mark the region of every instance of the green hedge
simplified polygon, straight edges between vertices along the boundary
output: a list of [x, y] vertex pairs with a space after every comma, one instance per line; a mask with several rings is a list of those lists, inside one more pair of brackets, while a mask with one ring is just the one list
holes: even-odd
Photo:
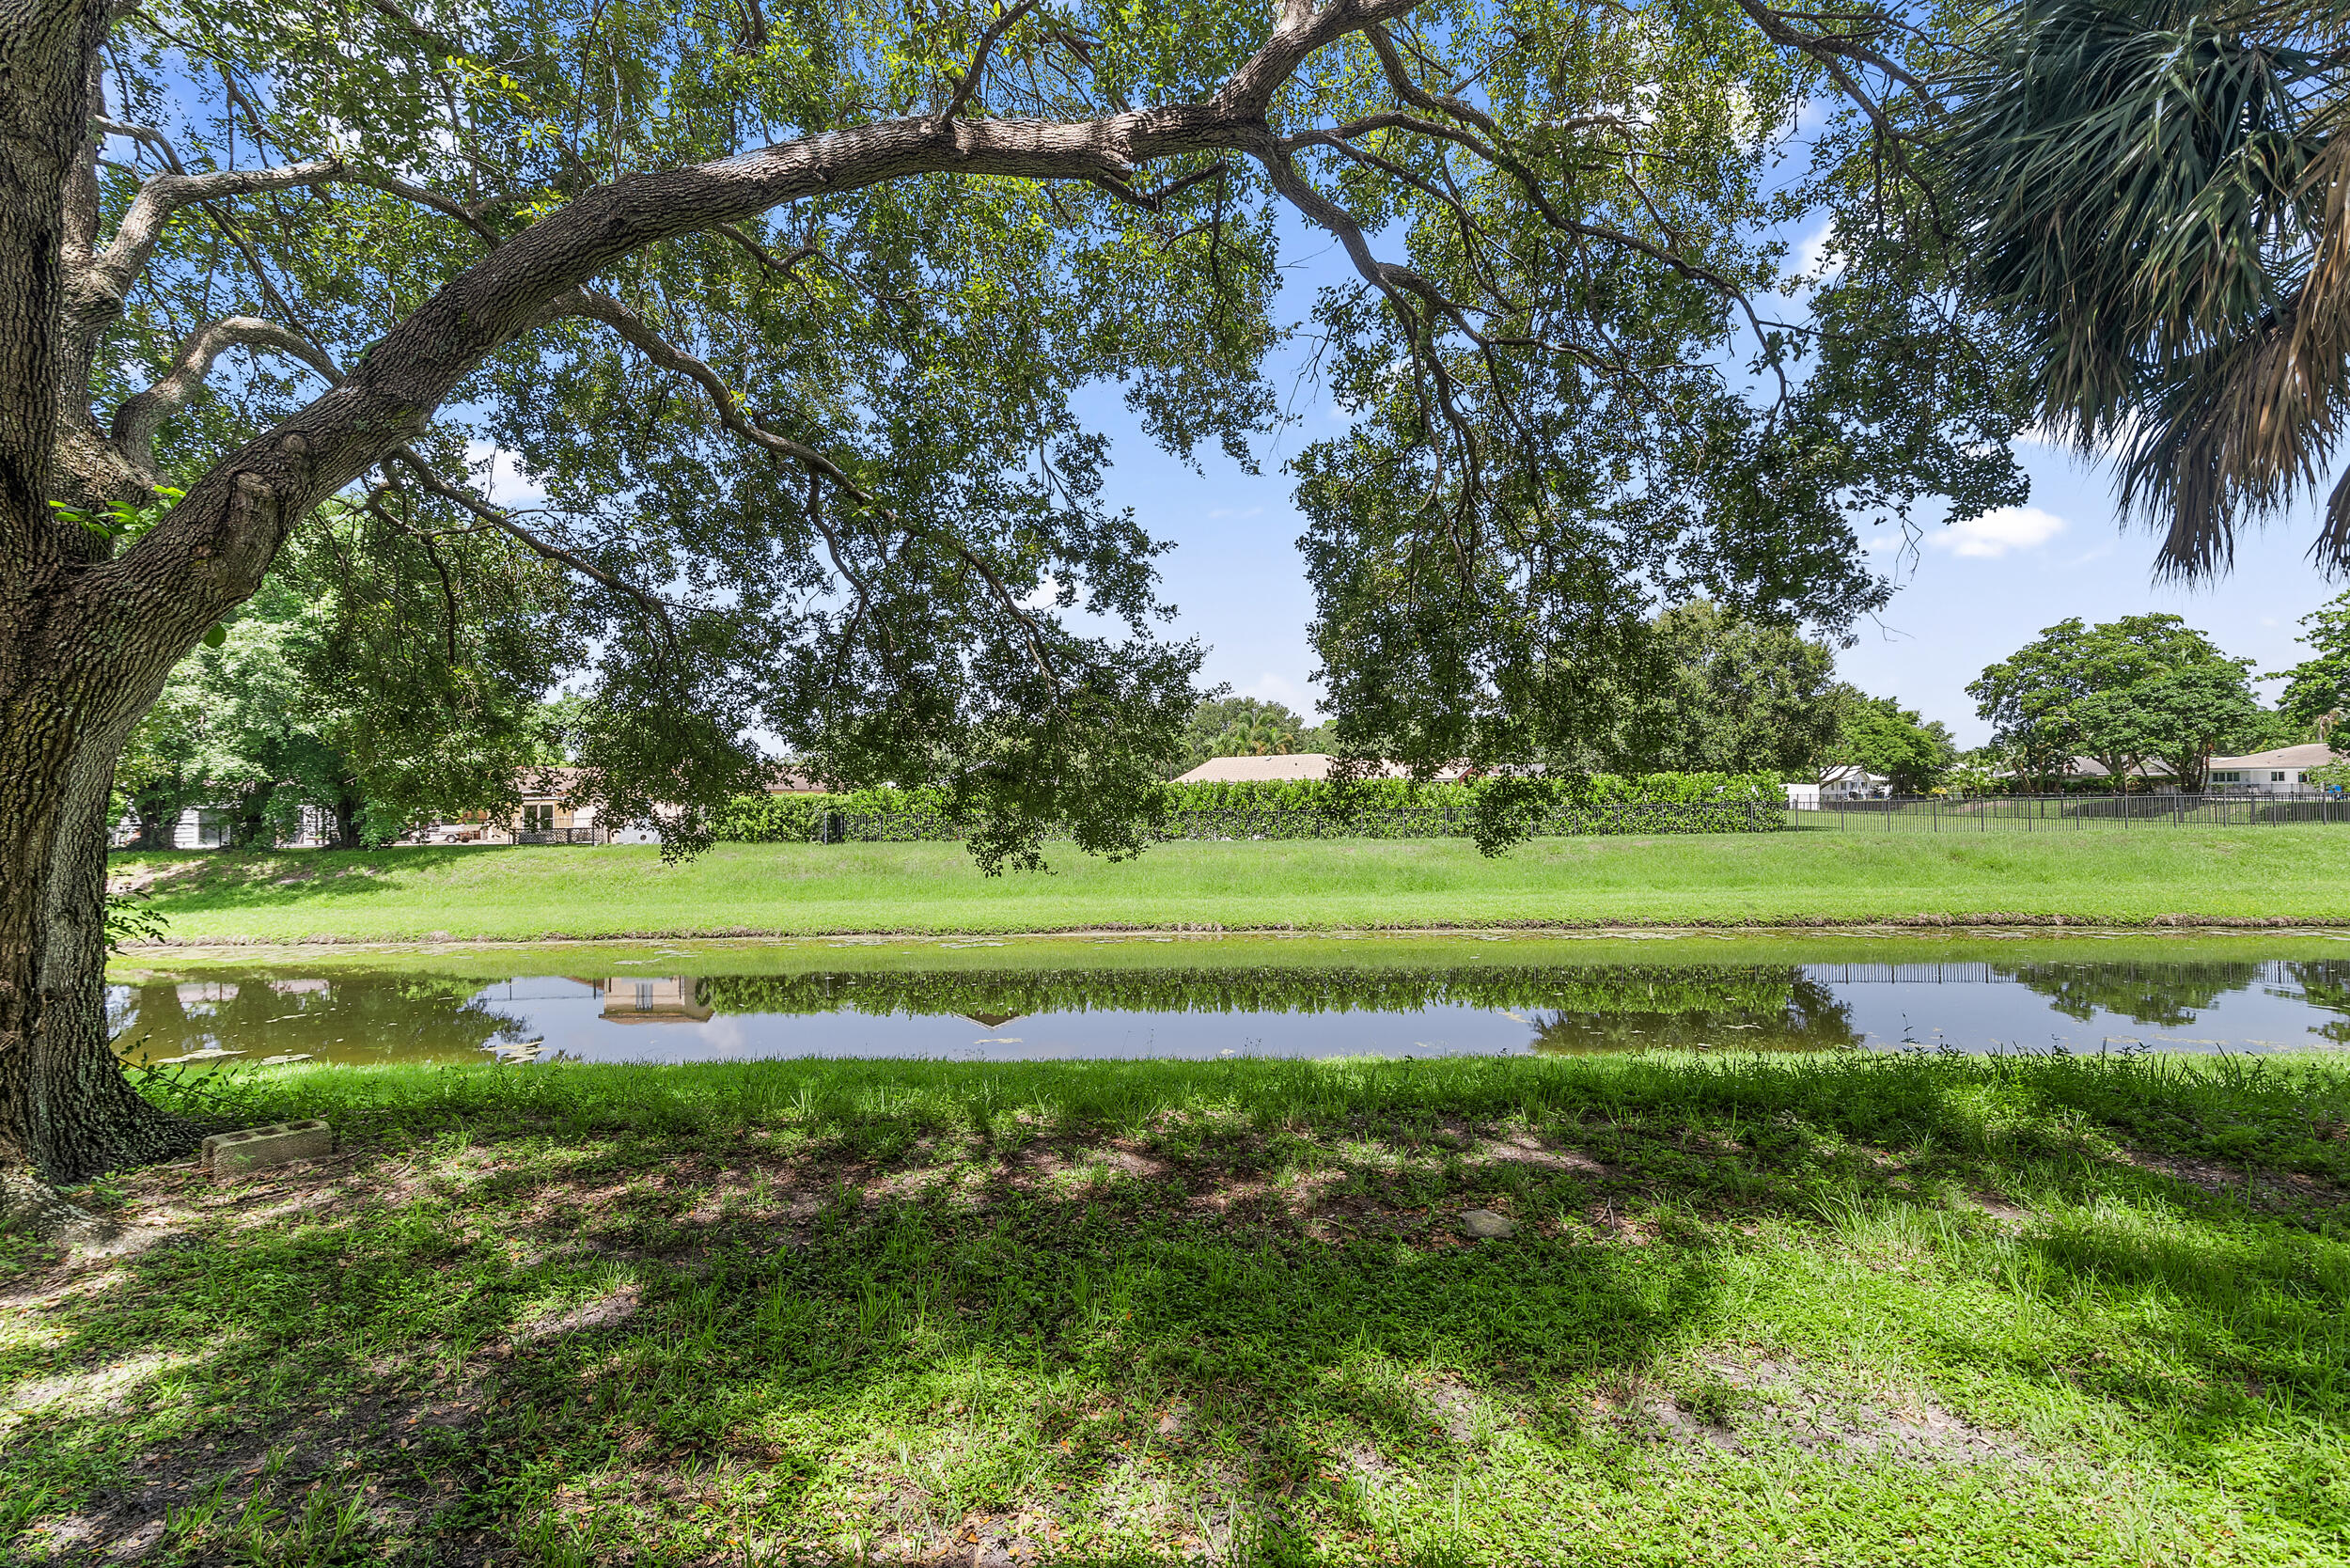
[[[1321, 780], [1183, 783], [1166, 785], [1166, 810], [1157, 836], [1167, 839], [1434, 838], [1469, 836], [1482, 782], [1442, 783], [1382, 777], [1342, 786]], [[1532, 831], [1551, 835], [1766, 831], [1783, 826], [1784, 787], [1775, 774], [1693, 773], [1590, 776], [1559, 786], [1557, 797], [1533, 817]], [[834, 794], [813, 793], [738, 797], [716, 824], [719, 839], [749, 842], [805, 841], [828, 838], [860, 841], [952, 840], [963, 837], [962, 827], [946, 812], [944, 791], [882, 789]]]

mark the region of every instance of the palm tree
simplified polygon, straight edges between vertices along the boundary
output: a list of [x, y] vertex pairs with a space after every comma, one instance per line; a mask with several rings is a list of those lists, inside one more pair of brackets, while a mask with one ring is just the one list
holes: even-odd
[[[2350, 0], [2295, 6], [2211, 0], [2026, 0], [1995, 12], [1950, 99], [1950, 173], [1972, 253], [1976, 302], [2013, 329], [2046, 428], [2080, 449], [2117, 458], [2123, 505], [2165, 531], [2159, 564], [2170, 574], [2202, 577], [2231, 565], [2238, 525], [2269, 516], [2327, 479], [2350, 399], [2350, 153], [2342, 69]], [[2315, 555], [2326, 568], [2350, 567], [2350, 480], [2333, 489]]]
[[1293, 726], [1284, 724], [1272, 715], [1260, 713], [1244, 719], [1227, 728], [1219, 739], [1219, 755], [1290, 755], [1295, 750], [1299, 737]]

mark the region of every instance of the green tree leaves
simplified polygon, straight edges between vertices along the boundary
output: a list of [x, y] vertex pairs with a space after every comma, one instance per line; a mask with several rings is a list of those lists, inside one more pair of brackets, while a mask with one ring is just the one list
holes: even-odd
[[1215, 757], [1286, 755], [1316, 750], [1323, 734], [1283, 703], [1250, 698], [1206, 698], [1197, 705], [1184, 729], [1183, 760], [1169, 774], [1183, 773]]
[[[451, 279], [475, 287], [566, 220], [682, 171], [819, 162], [879, 130], [912, 151], [797, 188], [768, 213], [610, 251], [430, 398], [445, 422], [368, 473], [333, 557], [371, 606], [341, 646], [369, 693], [432, 693], [493, 728], [497, 681], [582, 695], [572, 744], [607, 816], [654, 816], [685, 847], [778, 742], [835, 783], [938, 784], [997, 826], [977, 839], [989, 865], [1032, 861], [1036, 823], [1081, 823], [1080, 842], [1121, 853], [1139, 841], [1117, 822], [1181, 756], [1199, 651], [1164, 636], [1152, 538], [1102, 500], [1106, 445], [1080, 415], [1092, 389], [1117, 384], [1150, 437], [1182, 455], [1210, 441], [1248, 463], [1280, 418], [1265, 361], [1299, 326], [1278, 315], [1283, 226], [1301, 216], [1338, 240], [1355, 276], [1316, 302], [1311, 360], [1355, 424], [1297, 460], [1324, 670], [1350, 752], [1579, 767], [1642, 754], [1641, 708], [1679, 700], [1648, 621], [1695, 597], [1746, 621], [1838, 634], [1886, 596], [1853, 531], [1940, 494], [1963, 510], [2014, 497], [1998, 354], [1937, 314], [1950, 256], [1908, 175], [1888, 181], [1873, 118], [1841, 119], [1802, 178], [1778, 167], [1798, 113], [1856, 71], [1895, 86], [1938, 58], [1939, 41], [1868, 23], [1826, 39], [1726, 0], [1652, 10], [1437, 3], [1353, 9], [955, 5], [938, 10], [531, 3], [483, 12], [438, 4], [290, 17], [167, 0], [126, 19], [108, 102], [143, 130], [108, 143], [102, 230], [167, 167], [199, 172], [331, 153], [335, 168], [194, 203], [170, 221], [93, 365], [99, 405], [123, 407], [185, 368], [207, 326], [249, 320], [205, 395], [174, 401], [152, 444], [158, 471], [193, 479], [354, 368], [385, 377]], [[1029, 179], [954, 165], [978, 138], [1076, 128], [1093, 153]], [[1783, 232], [1827, 222], [1848, 264], [1833, 278], [1793, 279]], [[429, 750], [404, 701], [357, 727], [415, 778]], [[474, 621], [541, 628], [489, 660], [442, 635]], [[1180, 152], [1139, 151], [1168, 124], [1225, 115], [1248, 109]], [[1319, 41], [1252, 86], [1231, 74], [1309, 32]], [[394, 630], [442, 638], [435, 675], [403, 662]], [[526, 580], [533, 556], [568, 574], [560, 591]], [[1733, 738], [1723, 755], [1794, 755]]]
[[329, 810], [350, 841], [384, 842], [429, 814], [503, 810], [514, 804], [524, 770], [562, 760], [556, 713], [538, 700], [567, 629], [568, 588], [560, 576], [502, 538], [426, 541], [405, 532], [396, 517], [334, 506], [308, 522], [258, 595], [178, 667], [159, 701], [135, 731], [117, 780], [145, 831], [154, 832], [192, 804], [233, 810], [241, 839], [290, 836], [304, 806]]
[[2090, 627], [2076, 618], [2059, 623], [2007, 660], [1988, 667], [1967, 689], [1978, 700], [1978, 714], [1996, 725], [1994, 744], [2008, 751], [2019, 773], [2040, 789], [2055, 788], [2076, 753], [2095, 758], [2116, 780], [2128, 781], [2145, 763], [2157, 762], [2181, 786], [2199, 789], [2209, 756], [2237, 737], [2258, 731], [2264, 716], [2248, 691], [2248, 660], [2231, 659], [2177, 616], [2151, 613]]
[[1888, 780], [1896, 795], [1924, 795], [1941, 786], [1956, 760], [1956, 747], [1946, 727], [1939, 721], [1924, 721], [1917, 711], [1904, 708], [1892, 698], [1872, 698], [1850, 688], [1843, 688], [1838, 731], [1830, 755], [1834, 760], [1851, 763]]

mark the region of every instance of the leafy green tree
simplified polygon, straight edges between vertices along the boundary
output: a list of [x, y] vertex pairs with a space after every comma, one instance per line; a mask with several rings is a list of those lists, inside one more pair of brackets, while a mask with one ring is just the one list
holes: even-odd
[[[2027, 0], [1996, 8], [1949, 89], [1949, 169], [1973, 273], [1968, 295], [2005, 323], [2025, 353], [2029, 393], [2050, 428], [2086, 454], [2118, 454], [2121, 497], [2162, 534], [2161, 566], [2183, 575], [2209, 574], [2231, 562], [2239, 522], [2279, 512], [2326, 478], [2350, 403], [2350, 143], [2342, 134], [2344, 8], [2220, 4], [2137, 5], [2130, 0]], [[2326, 565], [2350, 564], [2350, 487], [2334, 488], [2316, 552]]]
[[342, 621], [346, 604], [319, 575], [328, 562], [297, 549], [224, 628], [219, 643], [200, 646], [176, 667], [158, 702], [134, 732], [125, 759], [138, 766], [123, 784], [149, 844], [188, 804], [230, 808], [236, 842], [290, 837], [306, 806], [330, 812], [339, 843], [384, 842], [426, 814], [500, 810], [513, 805], [525, 772], [561, 760], [558, 712], [535, 701], [531, 679], [545, 652], [529, 649], [520, 670], [498, 668], [498, 628], [478, 620], [444, 629], [467, 644], [459, 661], [427, 660], [428, 671], [459, 677], [454, 683], [406, 679], [413, 671], [353, 664], [352, 650], [396, 653], [396, 640], [355, 637]]
[[2041, 789], [2060, 781], [2073, 755], [2094, 757], [2122, 788], [2150, 760], [2163, 761], [2181, 787], [2200, 788], [2207, 760], [2219, 747], [2264, 726], [2264, 713], [2249, 693], [2248, 660], [2230, 658], [2176, 615], [2148, 614], [2091, 626], [2075, 617], [2051, 627], [2009, 659], [1987, 667], [1967, 691], [1977, 698], [1979, 715], [1996, 725], [1995, 739]]
[[1829, 760], [1857, 765], [1871, 774], [1888, 778], [1896, 794], [1924, 794], [1942, 785], [1957, 759], [1957, 747], [1941, 721], [1924, 721], [1917, 711], [1904, 708], [1892, 698], [1871, 698], [1848, 686], [1841, 688], [1838, 730]]
[[133, 847], [158, 850], [171, 847], [173, 827], [188, 807], [209, 804], [212, 792], [200, 769], [201, 711], [183, 685], [170, 684], [131, 733], [117, 769], [110, 820], [118, 823], [127, 814], [136, 821]]
[[2008, 659], [1986, 667], [1966, 691], [1978, 701], [1977, 715], [1995, 725], [1993, 745], [2005, 755], [2014, 772], [2034, 790], [2046, 791], [2060, 785], [2082, 742], [2073, 705], [2083, 691], [2066, 651], [2086, 626], [2076, 617], [2049, 629]]
[[1741, 618], [1699, 600], [1663, 612], [1648, 628], [1636, 658], [1662, 668], [1636, 673], [1637, 683], [1621, 698], [1627, 718], [1606, 740], [1602, 764], [1618, 772], [1769, 772], [1809, 776], [1835, 744], [1842, 710], [1831, 649], [1792, 628]]
[[2085, 734], [2107, 754], [2158, 760], [2180, 788], [2201, 789], [2212, 756], [2220, 750], [2255, 749], [2268, 718], [2248, 691], [2248, 662], [2215, 655], [2158, 672], [2125, 688], [2094, 694], [2080, 705]]
[[[983, 868], [1037, 864], [1045, 827], [1068, 823], [1084, 853], [1133, 854], [1196, 699], [1197, 647], [1161, 637], [1154, 541], [1102, 500], [1106, 442], [1079, 417], [1087, 389], [1118, 382], [1149, 436], [1180, 455], [1212, 441], [1246, 459], [1279, 406], [1261, 363], [1294, 324], [1276, 317], [1285, 214], [1335, 236], [1355, 278], [1315, 306], [1330, 390], [1360, 416], [1349, 437], [1302, 457], [1330, 685], [1360, 747], [1396, 729], [1404, 759], [1570, 756], [1612, 721], [1615, 629], [1700, 592], [1758, 619], [1840, 626], [1880, 595], [1847, 521], [1951, 494], [1962, 510], [2013, 497], [1999, 362], [1940, 311], [1948, 261], [1916, 182], [1882, 178], [1912, 110], [1885, 103], [1949, 46], [1890, 20], [1832, 24], [1742, 0], [1655, 9], [1359, 0], [847, 8], [383, 4], [290, 10], [173, 1], [26, 0], [8, 13], [0, 113], [0, 830], [13, 836], [0, 894], [0, 1212], [56, 1215], [49, 1184], [185, 1146], [194, 1130], [145, 1105], [111, 1070], [102, 1005], [103, 833], [114, 764], [177, 664], [305, 539], [339, 563], [352, 669], [384, 672], [382, 692], [490, 696], [462, 627], [532, 619], [540, 568], [559, 572], [567, 608], [532, 695], [567, 677], [586, 698], [571, 741], [585, 797], [690, 851], [778, 740], [831, 782], [943, 785]], [[1851, 263], [1789, 310], [1783, 230], [1831, 217]], [[1781, 166], [1798, 116], [1830, 91], [1851, 104], [1803, 181]], [[388, 755], [429, 760], [435, 706], [401, 700], [374, 717]], [[492, 467], [544, 493], [502, 506]]]
[[1309, 729], [1296, 712], [1277, 701], [1247, 698], [1205, 698], [1196, 708], [1183, 734], [1184, 748], [1182, 765], [1169, 769], [1170, 777], [1215, 757], [1287, 755], [1313, 749], [1305, 742]]
[[2350, 709], [2350, 593], [2345, 593], [2301, 619], [2304, 631], [2297, 640], [2311, 650], [2311, 656], [2283, 673], [2284, 685], [2278, 707], [2300, 732], [2312, 739], [2326, 738]]
[[1978, 796], [1997, 792], [2000, 786], [1999, 775], [2009, 760], [1995, 746], [1982, 746], [1962, 752], [1944, 774], [1945, 786], [1953, 792], [1969, 796]]

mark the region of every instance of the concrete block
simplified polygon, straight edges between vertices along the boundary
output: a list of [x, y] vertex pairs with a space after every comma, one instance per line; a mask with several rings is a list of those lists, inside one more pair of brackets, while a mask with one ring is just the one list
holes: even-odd
[[1514, 1221], [1496, 1212], [1482, 1209], [1471, 1209], [1462, 1213], [1459, 1219], [1459, 1228], [1462, 1233], [1474, 1239], [1499, 1239], [1513, 1235], [1518, 1228]]
[[216, 1176], [237, 1175], [255, 1168], [329, 1155], [335, 1151], [335, 1137], [324, 1120], [310, 1119], [210, 1136], [202, 1141], [200, 1157], [203, 1169]]

